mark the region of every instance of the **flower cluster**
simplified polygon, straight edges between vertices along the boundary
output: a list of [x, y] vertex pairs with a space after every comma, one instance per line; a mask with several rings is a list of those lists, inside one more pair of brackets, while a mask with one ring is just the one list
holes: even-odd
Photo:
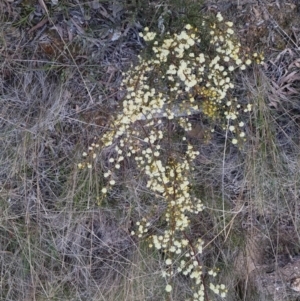
[[227, 290], [224, 284], [219, 285], [215, 285], [211, 283], [210, 284], [210, 289], [216, 294], [220, 295], [221, 297], [225, 297], [227, 292]]
[[[192, 129], [188, 116], [202, 112], [208, 119], [217, 121], [232, 134], [232, 143], [236, 144], [245, 139], [244, 122], [239, 117], [241, 112], [249, 112], [252, 108], [251, 104], [243, 105], [236, 99], [228, 99], [228, 91], [234, 87], [232, 79], [233, 71], [237, 69], [244, 70], [254, 60], [259, 63], [262, 57], [257, 54], [242, 53], [241, 46], [234, 37], [233, 24], [229, 22], [223, 22], [223, 17], [218, 12], [215, 22], [205, 21], [202, 24], [209, 36], [203, 36], [202, 31], [189, 24], [179, 33], [167, 33], [159, 43], [156, 33], [152, 32], [147, 28], [139, 35], [151, 44], [150, 54], [147, 58], [139, 57], [139, 64], [123, 74], [122, 88], [127, 92], [120, 111], [112, 121], [110, 130], [103, 134], [99, 141], [91, 145], [88, 153], [84, 153], [85, 157], [96, 159], [96, 149], [110, 148], [110, 156], [106, 161], [106, 169], [103, 176], [107, 184], [102, 190], [103, 195], [107, 194], [111, 186], [117, 184], [118, 170], [122, 169], [124, 159], [130, 160], [145, 177], [146, 187], [155, 200], [163, 200], [164, 210], [161, 217], [164, 221], [164, 228], [149, 237], [150, 230], [153, 226], [152, 221], [144, 218], [136, 223], [137, 229], [135, 233], [139, 238], [148, 237], [150, 247], [161, 250], [166, 254], [164, 276], [167, 280], [166, 292], [172, 293], [172, 279], [179, 273], [189, 277], [193, 284], [194, 293], [193, 300], [207, 300], [206, 286], [203, 280], [202, 264], [198, 255], [202, 253], [203, 243], [201, 239], [192, 239], [187, 235], [190, 224], [190, 216], [203, 211], [203, 205], [201, 200], [193, 196], [190, 189], [193, 172], [193, 161], [199, 154], [184, 136], [180, 142], [180, 148], [172, 144], [172, 133], [169, 129], [171, 123], [187, 132]], [[226, 293], [225, 285], [209, 285], [210, 289], [223, 297]], [[79, 167], [92, 167], [90, 160], [89, 163], [80, 163]], [[203, 46], [208, 39], [209, 43]]]
[[249, 112], [251, 108], [251, 103], [246, 106], [239, 103], [237, 99], [232, 100], [228, 99], [228, 91], [234, 88], [232, 73], [238, 69], [244, 70], [254, 61], [260, 63], [262, 59], [262, 55], [243, 53], [240, 44], [234, 36], [233, 26], [232, 22], [223, 22], [223, 17], [218, 13], [216, 22], [211, 23], [204, 21], [202, 26], [208, 28], [208, 35], [209, 45], [203, 46], [205, 37], [201, 37], [201, 31], [189, 24], [178, 34], [167, 34], [161, 42], [153, 41], [157, 35], [145, 27], [145, 32], [140, 34], [145, 40], [152, 43], [150, 58], [140, 59], [140, 63], [127, 73], [122, 85], [127, 88], [128, 93], [124, 104], [123, 112], [118, 121], [123, 124], [120, 129], [126, 128], [127, 121], [148, 120], [159, 117], [165, 117], [171, 120], [180, 116], [187, 116], [201, 112], [211, 120], [215, 120], [226, 129], [232, 125], [236, 128], [232, 132], [232, 143], [244, 140], [245, 132], [237, 125], [242, 121], [238, 119], [242, 112]]

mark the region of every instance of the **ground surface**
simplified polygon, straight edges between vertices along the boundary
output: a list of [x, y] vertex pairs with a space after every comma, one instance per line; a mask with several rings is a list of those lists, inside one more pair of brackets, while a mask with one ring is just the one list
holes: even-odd
[[[298, 300], [300, 296], [298, 284], [300, 277], [299, 211], [300, 177], [299, 126], [300, 106], [299, 91], [300, 71], [299, 38], [300, 5], [298, 1], [247, 0], [209, 1], [197, 6], [197, 1], [90, 1], [4, 1], [0, 2], [0, 259], [0, 300], [165, 300], [164, 286], [159, 271], [163, 254], [157, 254], [147, 248], [146, 244], [130, 235], [133, 225], [152, 208], [135, 169], [128, 166], [123, 167], [123, 181], [105, 200], [101, 195], [102, 182], [101, 169], [104, 161], [91, 170], [79, 170], [77, 165], [82, 159], [82, 154], [93, 141], [103, 133], [124, 95], [120, 88], [122, 72], [126, 71], [145, 45], [138, 34], [146, 25], [161, 30], [161, 24], [176, 28], [178, 20], [187, 16], [191, 8], [197, 7], [196, 14], [214, 14], [220, 10], [225, 18], [232, 21], [243, 46], [253, 51], [264, 51], [265, 63], [260, 67], [236, 75], [237, 84], [233, 95], [254, 103], [253, 115], [247, 124], [248, 143], [240, 150], [230, 145], [224, 150], [224, 133], [217, 133], [208, 140], [204, 138], [205, 124], [201, 123], [201, 116], [193, 116], [194, 130], [187, 134], [201, 153], [195, 163], [197, 172], [196, 185], [207, 210], [195, 219], [191, 231], [205, 240], [207, 246], [203, 255], [208, 265], [220, 268], [220, 279], [228, 288], [227, 300]], [[173, 300], [182, 300], [189, 292], [187, 279], [178, 278]]]

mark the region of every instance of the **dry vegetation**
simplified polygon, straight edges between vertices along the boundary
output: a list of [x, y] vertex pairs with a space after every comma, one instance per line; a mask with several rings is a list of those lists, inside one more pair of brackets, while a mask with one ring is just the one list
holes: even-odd
[[[165, 267], [166, 253], [149, 248], [147, 240], [130, 235], [142, 218], [150, 219], [156, 225], [148, 230], [152, 236], [167, 227], [162, 218], [165, 207], [163, 202], [153, 203], [153, 196], [147, 189], [144, 177], [130, 160], [124, 160], [118, 173], [118, 181], [106, 196], [101, 191], [107, 184], [102, 172], [109, 167], [112, 148], [102, 149], [96, 164], [89, 169], [78, 169], [78, 163], [82, 162], [82, 153], [107, 130], [114, 112], [119, 110], [125, 94], [120, 88], [124, 73], [146, 46], [139, 34], [147, 26], [156, 31], [168, 30], [179, 32], [185, 23], [193, 23], [204, 14], [214, 16], [219, 11], [231, 22], [245, 50], [252, 52], [264, 51], [265, 63], [242, 72], [235, 71], [235, 87], [228, 97], [237, 97], [242, 104], [252, 103], [253, 111], [245, 120], [246, 142], [237, 147], [230, 142], [228, 133], [216, 125], [214, 133], [209, 134], [211, 126], [201, 113], [190, 115], [189, 120], [194, 128], [187, 133], [187, 139], [199, 153], [194, 162], [192, 190], [205, 206], [205, 210], [192, 217], [188, 232], [191, 238], [201, 238], [204, 243], [201, 259], [204, 268], [203, 279], [207, 283], [212, 279], [208, 272], [211, 268], [219, 271], [214, 283], [224, 283], [228, 291], [226, 298], [210, 295], [211, 300], [300, 300], [300, 242], [299, 238], [300, 158], [300, 103], [299, 6], [299, 2], [290, 0], [280, 1], [206, 1], [202, 4], [192, 0], [146, 1], [96, 1], [86, 2], [73, 0], [49, 1], [11, 1], [1, 0], [0, 5], [0, 241], [0, 300], [10, 301], [21, 300], [120, 300], [135, 301], [185, 300], [191, 296], [190, 280], [182, 274], [172, 278], [172, 295], [165, 293], [166, 281], [161, 274]], [[176, 127], [171, 122], [166, 130], [173, 135], [174, 148], [180, 149]]]

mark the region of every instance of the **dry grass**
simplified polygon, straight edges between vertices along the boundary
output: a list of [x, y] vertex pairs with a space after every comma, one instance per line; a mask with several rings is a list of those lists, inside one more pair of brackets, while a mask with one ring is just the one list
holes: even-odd
[[[81, 171], [76, 168], [82, 153], [95, 137], [101, 135], [109, 119], [110, 113], [115, 110], [122, 97], [118, 90], [122, 71], [127, 68], [142, 45], [137, 33], [143, 25], [155, 24], [164, 11], [167, 22], [176, 28], [178, 17], [185, 14], [180, 1], [175, 5], [170, 1], [167, 6], [153, 2], [150, 6], [127, 4], [119, 11], [101, 2], [105, 10], [65, 0], [61, 5], [62, 10], [73, 8], [76, 13], [84, 7], [96, 24], [88, 23], [88, 34], [75, 34], [72, 42], [65, 38], [63, 45], [68, 49], [60, 56], [44, 41], [34, 40], [27, 44], [25, 33], [37, 23], [27, 18], [19, 29], [11, 25], [20, 20], [19, 16], [24, 7], [13, 3], [0, 3], [7, 13], [1, 18], [0, 43], [0, 163], [0, 300], [90, 300], [165, 300], [165, 284], [160, 276], [164, 254], [150, 250], [144, 241], [139, 241], [130, 235], [134, 222], [149, 213], [154, 219], [159, 219], [161, 203], [152, 209], [151, 198], [133, 166], [126, 166], [122, 180], [105, 200], [100, 193], [103, 183], [101, 168], [107, 162], [103, 159], [94, 169]], [[202, 237], [206, 245], [202, 259], [206, 268], [220, 267], [220, 281], [226, 284], [229, 291], [227, 300], [296, 300], [300, 296], [289, 288], [289, 281], [300, 274], [291, 270], [283, 273], [282, 268], [300, 256], [299, 237], [299, 132], [299, 107], [297, 94], [282, 88], [285, 83], [299, 92], [299, 79], [295, 76], [286, 79], [280, 72], [294, 72], [298, 66], [288, 67], [300, 58], [296, 51], [286, 52], [276, 61], [277, 52], [270, 54], [266, 70], [255, 69], [247, 74], [237, 76], [238, 87], [234, 93], [245, 101], [255, 104], [253, 114], [247, 124], [248, 142], [240, 150], [226, 142], [226, 135], [218, 129], [208, 142], [199, 133], [190, 133], [190, 140], [201, 152], [195, 164], [196, 172], [193, 187], [208, 208], [193, 220], [191, 235]], [[188, 279], [177, 277], [172, 300], [182, 300], [191, 294]], [[114, 41], [109, 30], [113, 23], [116, 35], [121, 28], [128, 34]], [[194, 116], [192, 121], [201, 132], [207, 125], [201, 123], [201, 116]], [[43, 32], [50, 36], [49, 26], [55, 19], [51, 16], [51, 21]], [[150, 12], [152, 17], [143, 24], [138, 24]], [[55, 17], [58, 12], [55, 8], [49, 8]]]

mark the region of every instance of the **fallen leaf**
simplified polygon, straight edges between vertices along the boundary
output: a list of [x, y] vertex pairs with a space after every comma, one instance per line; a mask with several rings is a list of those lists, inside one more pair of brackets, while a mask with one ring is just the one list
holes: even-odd
[[288, 67], [288, 69], [290, 69], [294, 67], [300, 68], [300, 58], [297, 59], [291, 63]]
[[297, 80], [300, 80], [300, 76], [298, 72], [298, 70], [296, 71], [294, 71], [287, 75], [281, 78], [278, 83], [280, 86], [285, 83], [289, 83], [293, 82]]
[[[281, 94], [283, 94], [281, 93], [288, 95], [298, 94], [299, 93], [295, 88], [291, 87], [291, 84], [287, 84], [283, 86], [278, 90], [276, 91]], [[285, 89], [289, 91], [284, 91]]]
[[111, 36], [111, 41], [115, 41], [119, 39], [121, 36], [122, 35], [120, 31], [114, 31], [112, 37]]
[[28, 35], [29, 34], [34, 31], [38, 29], [47, 23], [49, 20], [48, 18], [45, 18], [42, 20], [34, 26], [28, 31]]

